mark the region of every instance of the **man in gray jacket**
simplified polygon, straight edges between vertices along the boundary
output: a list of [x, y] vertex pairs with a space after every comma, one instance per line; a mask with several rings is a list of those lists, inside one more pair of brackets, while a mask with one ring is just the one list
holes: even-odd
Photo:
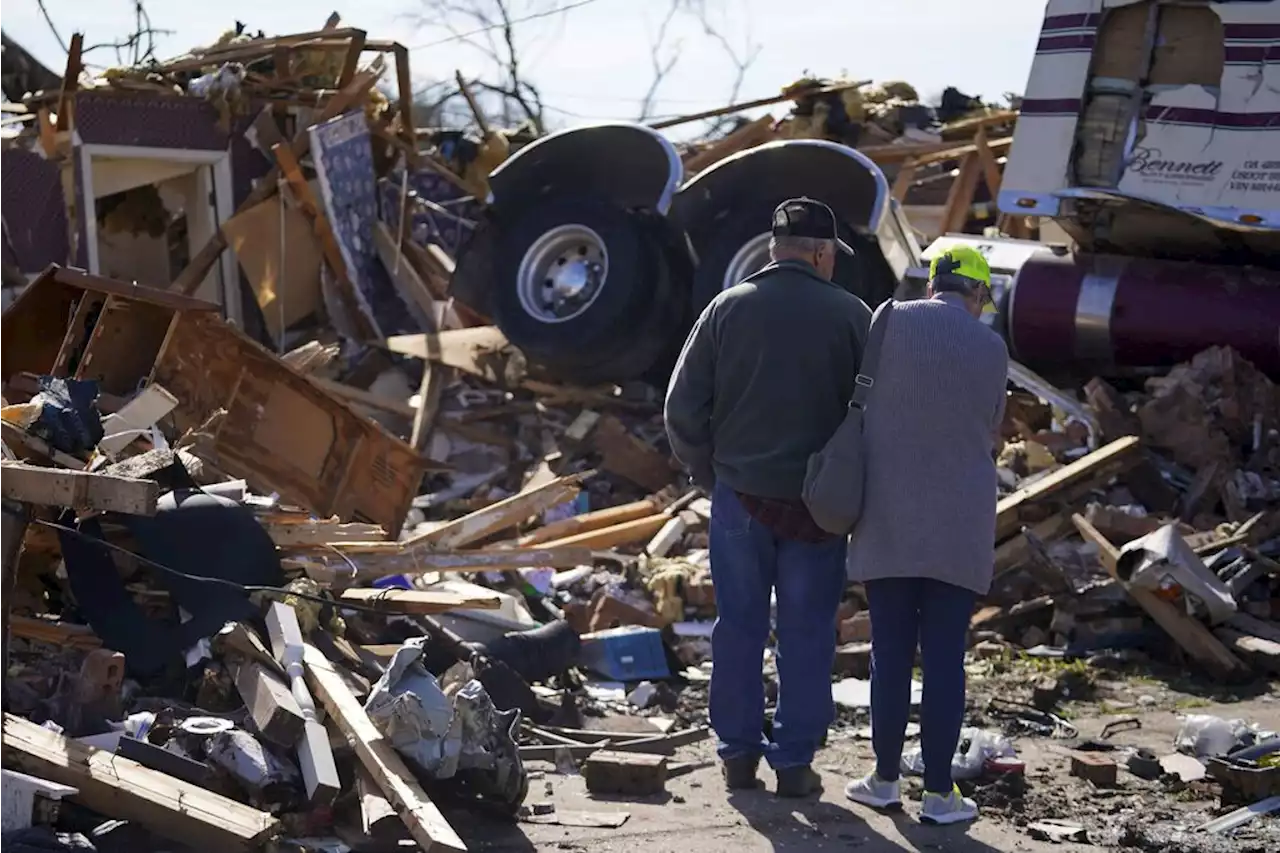
[[[836, 612], [845, 583], [845, 538], [827, 534], [812, 520], [800, 497], [809, 456], [823, 447], [841, 422], [852, 394], [871, 315], [865, 303], [831, 282], [837, 251], [852, 252], [838, 237], [835, 216], [828, 206], [809, 199], [792, 199], [774, 210], [770, 265], [714, 298], [693, 326], [672, 376], [665, 407], [666, 428], [674, 453], [713, 497], [710, 531], [711, 568], [719, 613], [712, 639], [714, 666], [710, 694], [710, 715], [729, 788], [754, 788], [759, 760], [764, 755], [777, 773], [779, 796], [806, 796], [817, 789], [819, 780], [809, 765], [834, 715], [830, 685], [836, 634]], [[779, 697], [770, 743], [762, 735], [765, 705], [760, 663], [770, 631], [771, 597], [776, 589]]]

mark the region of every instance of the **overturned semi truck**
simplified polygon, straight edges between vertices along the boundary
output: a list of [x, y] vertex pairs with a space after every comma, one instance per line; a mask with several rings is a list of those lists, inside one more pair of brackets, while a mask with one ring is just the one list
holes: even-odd
[[565, 378], [587, 383], [659, 376], [668, 369], [693, 319], [717, 293], [762, 267], [768, 261], [768, 230], [772, 208], [787, 198], [806, 195], [830, 204], [856, 256], [839, 256], [835, 280], [873, 306], [901, 292], [908, 273], [920, 265], [920, 249], [879, 168], [859, 151], [833, 142], [806, 139], [771, 143], [728, 157], [685, 182], [681, 160], [670, 140], [646, 126], [620, 123], [580, 127], [548, 135], [523, 148], [490, 175], [491, 192], [485, 215], [460, 253], [452, 283], [454, 296], [488, 315], [527, 356]]
[[1280, 0], [1198, 3], [1121, 0], [1049, 0], [998, 201], [1002, 213], [1052, 218], [1073, 238], [1072, 250], [1031, 252], [1014, 272], [1000, 312], [1013, 357], [1043, 372], [1097, 372], [1171, 365], [1211, 345], [1231, 345], [1265, 371], [1280, 379]]

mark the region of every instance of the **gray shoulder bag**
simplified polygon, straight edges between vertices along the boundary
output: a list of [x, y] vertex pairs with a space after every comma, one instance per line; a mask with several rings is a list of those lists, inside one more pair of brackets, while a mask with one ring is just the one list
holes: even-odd
[[847, 535], [855, 528], [863, 513], [865, 482], [866, 453], [863, 439], [864, 415], [868, 397], [873, 386], [884, 337], [892, 312], [892, 298], [877, 308], [871, 322], [859, 372], [855, 379], [855, 389], [844, 419], [822, 450], [811, 455], [808, 462], [802, 497], [814, 521], [823, 529], [833, 534]]

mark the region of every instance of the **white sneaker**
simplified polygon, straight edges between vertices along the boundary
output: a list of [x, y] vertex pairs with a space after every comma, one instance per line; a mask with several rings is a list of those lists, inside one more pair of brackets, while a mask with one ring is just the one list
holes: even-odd
[[901, 807], [900, 786], [899, 780], [887, 781], [881, 779], [873, 772], [864, 778], [852, 781], [845, 788], [846, 797], [852, 801], [878, 809], [896, 809]]
[[945, 796], [928, 792], [924, 792], [920, 819], [926, 823], [945, 825], [974, 820], [978, 817], [978, 806], [974, 800], [962, 796], [958, 786], [953, 786], [952, 792]]

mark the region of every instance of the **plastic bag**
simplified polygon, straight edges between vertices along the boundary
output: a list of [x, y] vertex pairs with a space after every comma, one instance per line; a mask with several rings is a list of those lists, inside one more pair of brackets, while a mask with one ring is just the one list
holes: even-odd
[[1212, 715], [1188, 715], [1182, 718], [1182, 725], [1175, 739], [1175, 750], [1202, 758], [1226, 755], [1238, 749], [1269, 738], [1274, 734], [1261, 731], [1257, 725], [1241, 719], [1226, 720]]
[[[1010, 741], [998, 733], [973, 727], [963, 727], [960, 733], [960, 739], [952, 761], [952, 777], [957, 780], [972, 779], [981, 777], [986, 760], [993, 757], [1010, 757], [1016, 754]], [[901, 772], [911, 775], [923, 775], [924, 765], [921, 747], [916, 747], [904, 752], [901, 761]]]

